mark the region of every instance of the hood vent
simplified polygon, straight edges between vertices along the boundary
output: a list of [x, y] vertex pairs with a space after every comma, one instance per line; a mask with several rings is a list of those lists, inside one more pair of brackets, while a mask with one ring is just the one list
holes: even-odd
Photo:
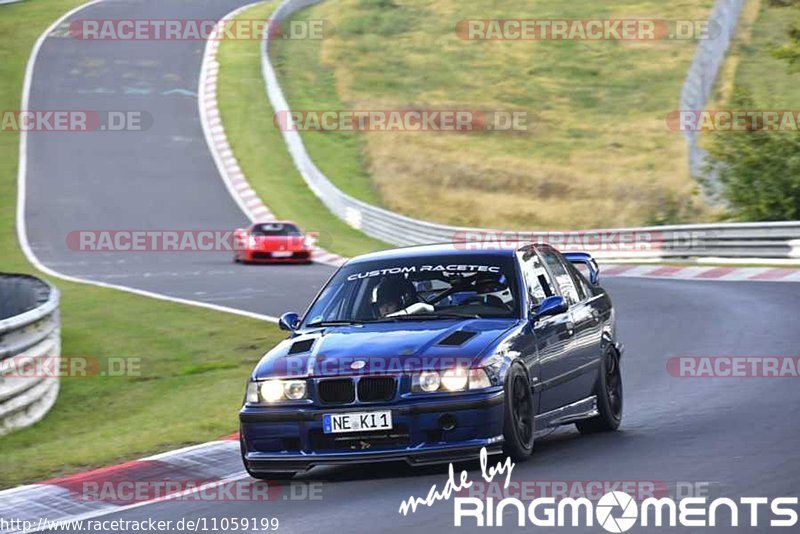
[[452, 333], [438, 343], [438, 345], [443, 346], [460, 346], [473, 337], [477, 334], [476, 332], [461, 330]]
[[288, 352], [289, 355], [297, 354], [306, 352], [310, 350], [314, 343], [315, 339], [307, 339], [295, 342], [289, 349]]

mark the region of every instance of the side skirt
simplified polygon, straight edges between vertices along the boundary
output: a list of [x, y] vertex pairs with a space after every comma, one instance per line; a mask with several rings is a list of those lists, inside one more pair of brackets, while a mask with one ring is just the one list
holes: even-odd
[[535, 426], [538, 431], [561, 425], [572, 423], [576, 421], [597, 416], [599, 413], [597, 407], [597, 399], [595, 395], [586, 398], [566, 406], [539, 415], [535, 417]]

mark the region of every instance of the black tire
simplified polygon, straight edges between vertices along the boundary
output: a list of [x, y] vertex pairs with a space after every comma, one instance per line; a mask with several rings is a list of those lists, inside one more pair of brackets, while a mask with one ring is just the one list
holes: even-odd
[[598, 415], [592, 418], [577, 422], [576, 426], [581, 433], [592, 433], [616, 431], [619, 427], [622, 419], [623, 401], [623, 391], [620, 360], [619, 355], [615, 349], [608, 347], [601, 361], [600, 372], [595, 388], [595, 394], [597, 398]]
[[535, 429], [535, 413], [533, 397], [529, 380], [523, 369], [518, 365], [512, 365], [506, 377], [505, 390], [505, 407], [503, 432], [504, 438], [504, 452], [515, 462], [521, 462], [527, 460], [532, 455]]

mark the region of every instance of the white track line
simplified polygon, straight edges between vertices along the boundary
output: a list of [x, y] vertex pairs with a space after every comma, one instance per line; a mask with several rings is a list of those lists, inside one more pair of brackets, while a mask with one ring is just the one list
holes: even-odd
[[[158, 293], [121, 285], [105, 283], [67, 275], [56, 271], [47, 267], [41, 263], [32, 250], [27, 237], [25, 216], [26, 202], [27, 152], [27, 132], [24, 128], [20, 133], [18, 174], [17, 179], [18, 188], [16, 222], [18, 239], [22, 250], [27, 259], [36, 269], [50, 276], [70, 282], [85, 284], [109, 289], [113, 289], [160, 300], [189, 305], [266, 321], [277, 323], [277, 317], [245, 311], [229, 307], [169, 296]], [[92, 0], [69, 11], [54, 22], [39, 36], [32, 49], [26, 68], [20, 109], [27, 109], [29, 105], [31, 85], [36, 62], [40, 49], [48, 35], [70, 17], [82, 10], [107, 0]]]
[[[198, 106], [202, 127], [208, 147], [213, 157], [219, 173], [229, 192], [242, 211], [253, 222], [277, 219], [250, 185], [235, 156], [225, 133], [218, 106], [217, 95], [217, 87], [219, 68], [216, 58], [221, 41], [212, 39], [207, 41], [203, 56], [198, 93]], [[347, 259], [315, 246], [312, 255], [313, 262], [338, 267]], [[223, 24], [243, 11], [266, 2], [260, 1], [241, 7], [222, 18], [218, 24]]]

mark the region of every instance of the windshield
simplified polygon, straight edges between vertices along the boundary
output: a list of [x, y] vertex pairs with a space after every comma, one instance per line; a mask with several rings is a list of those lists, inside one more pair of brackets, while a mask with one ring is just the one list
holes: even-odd
[[358, 323], [362, 322], [441, 319], [465, 317], [518, 317], [518, 302], [515, 265], [512, 257], [472, 255], [451, 255], [436, 257], [406, 258], [357, 263], [343, 267], [325, 288], [305, 316], [304, 327], [332, 323]]
[[251, 232], [253, 236], [298, 236], [302, 234], [296, 225], [284, 223], [267, 223], [263, 224], [254, 225]]

